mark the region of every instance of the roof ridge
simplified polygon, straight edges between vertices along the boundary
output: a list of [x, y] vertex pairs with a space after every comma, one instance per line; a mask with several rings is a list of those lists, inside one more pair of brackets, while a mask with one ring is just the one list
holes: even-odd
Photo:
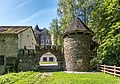
[[0, 26], [0, 34], [17, 34], [24, 31], [29, 28], [32, 28], [32, 26]]
[[76, 32], [76, 31], [79, 32], [77, 31], [81, 32], [79, 31], [83, 32], [87, 32], [91, 34], [93, 34], [93, 30], [92, 32], [83, 21], [78, 17], [74, 18], [74, 20], [70, 23], [72, 24], [69, 24], [68, 28], [64, 31], [64, 35], [65, 33]]

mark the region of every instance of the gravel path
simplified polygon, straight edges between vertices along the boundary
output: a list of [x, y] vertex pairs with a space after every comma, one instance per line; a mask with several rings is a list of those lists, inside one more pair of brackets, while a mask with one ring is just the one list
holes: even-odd
[[64, 73], [68, 73], [81, 74], [97, 74], [99, 72], [81, 72], [69, 71], [63, 71]]

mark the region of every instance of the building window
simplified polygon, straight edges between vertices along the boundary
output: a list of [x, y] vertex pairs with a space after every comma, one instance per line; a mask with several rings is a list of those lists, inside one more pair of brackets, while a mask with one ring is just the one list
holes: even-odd
[[4, 65], [4, 55], [0, 55], [0, 65]]
[[49, 39], [45, 40], [48, 42], [45, 43], [49, 44]]
[[47, 57], [43, 57], [43, 61], [46, 62], [47, 62]]
[[53, 59], [53, 57], [49, 57], [49, 61], [51, 62], [55, 61]]

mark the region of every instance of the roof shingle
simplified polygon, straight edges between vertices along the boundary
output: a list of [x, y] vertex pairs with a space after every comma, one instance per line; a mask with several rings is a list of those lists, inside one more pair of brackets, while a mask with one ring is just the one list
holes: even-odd
[[85, 32], [89, 33], [93, 35], [93, 31], [92, 31], [87, 27], [85, 23], [82, 22], [80, 18], [76, 17], [66, 30], [64, 31], [64, 35], [68, 33], [75, 32]]
[[0, 34], [17, 34], [29, 28], [31, 28], [31, 26], [0, 26]]

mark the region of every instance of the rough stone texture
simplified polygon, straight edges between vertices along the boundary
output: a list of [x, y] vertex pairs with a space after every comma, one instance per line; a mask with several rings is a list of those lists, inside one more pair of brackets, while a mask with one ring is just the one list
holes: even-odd
[[18, 66], [19, 66], [20, 71], [26, 71], [35, 69], [35, 64], [32, 60], [32, 58], [31, 60], [28, 56], [25, 57], [28, 57], [26, 60], [21, 60], [21, 61]]
[[42, 49], [38, 48], [37, 49], [36, 53], [33, 53], [33, 50], [20, 50], [19, 53], [19, 62], [18, 67], [19, 67], [21, 71], [33, 70], [33, 69], [37, 68], [38, 65], [40, 60], [40, 57], [44, 54], [48, 52], [50, 52], [56, 56], [58, 64], [58, 68], [61, 69], [63, 69], [64, 59], [63, 53], [59, 50], [48, 48], [40, 48]]
[[89, 70], [90, 62], [90, 37], [89, 35], [79, 34], [72, 34], [70, 35], [65, 37], [64, 40], [64, 54], [65, 58], [66, 66], [67, 71], [85, 71]]
[[16, 72], [14, 71], [18, 72], [18, 62], [19, 64], [18, 59], [17, 57], [6, 57], [5, 70], [5, 72], [14, 72], [12, 71]]
[[8, 64], [9, 61], [12, 65], [11, 61], [12, 63], [14, 59], [10, 61], [7, 60], [7, 58], [13, 57], [17, 57], [18, 53], [17, 55], [18, 50], [17, 47], [17, 41], [16, 43], [17, 39], [17, 37], [18, 36], [14, 35], [4, 34], [6, 35], [0, 34], [0, 56], [4, 56], [4, 64], [2, 65], [0, 65], [0, 74], [4, 74], [5, 72], [5, 67], [9, 65], [5, 65]]
[[18, 55], [19, 62], [18, 66], [20, 70], [21, 71], [25, 71], [34, 69], [35, 65], [36, 65], [35, 62], [35, 55], [34, 50], [20, 50], [19, 53], [19, 57]]
[[5, 72], [5, 66], [4, 65], [0, 65], [0, 74], [4, 74]]
[[8, 35], [10, 34], [6, 35], [8, 34], [4, 35], [0, 34], [0, 55], [4, 55], [6, 57], [17, 57], [18, 53], [17, 53], [18, 51], [17, 47], [18, 43], [17, 42], [17, 36], [15, 35]]
[[46, 53], [49, 52], [55, 55], [57, 59], [58, 65], [58, 69], [62, 69], [63, 70], [65, 68], [64, 65], [65, 67], [64, 62], [64, 56], [62, 52], [61, 51], [61, 47], [51, 46], [52, 47], [49, 46], [45, 46], [47, 47], [43, 47], [39, 49], [37, 49], [37, 53], [35, 54], [36, 58], [35, 59], [37, 64], [39, 61], [41, 56]]

